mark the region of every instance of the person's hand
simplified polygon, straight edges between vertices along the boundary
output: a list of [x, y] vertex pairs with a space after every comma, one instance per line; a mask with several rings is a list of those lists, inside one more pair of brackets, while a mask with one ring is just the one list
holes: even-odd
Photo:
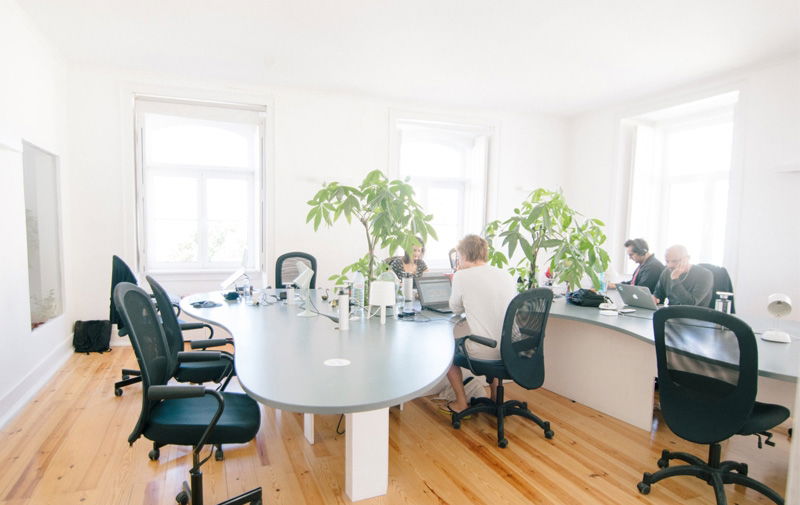
[[671, 279], [676, 280], [682, 275], [689, 271], [689, 267], [688, 258], [682, 259], [677, 267], [671, 271]]
[[656, 296], [652, 295], [651, 295], [653, 300], [656, 305], [658, 305], [662, 302]]

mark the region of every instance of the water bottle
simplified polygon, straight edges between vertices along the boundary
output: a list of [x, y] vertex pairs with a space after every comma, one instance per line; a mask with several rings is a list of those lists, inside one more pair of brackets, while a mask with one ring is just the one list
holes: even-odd
[[606, 294], [607, 290], [607, 283], [604, 272], [602, 272], [598, 274], [598, 278], [600, 282], [600, 287], [599, 292], [604, 295]]
[[242, 281], [243, 301], [248, 304], [252, 304], [252, 286], [249, 277], [245, 274]]
[[361, 317], [365, 299], [365, 280], [363, 274], [360, 272], [356, 272], [353, 277], [353, 284], [354, 314]]
[[349, 307], [350, 297], [346, 288], [340, 288], [337, 295], [338, 305], [339, 330], [349, 330], [349, 320], [350, 316]]
[[734, 293], [719, 291], [716, 293], [718, 297], [715, 302], [715, 309], [722, 312], [729, 314], [731, 313], [731, 299], [728, 297], [732, 297]]

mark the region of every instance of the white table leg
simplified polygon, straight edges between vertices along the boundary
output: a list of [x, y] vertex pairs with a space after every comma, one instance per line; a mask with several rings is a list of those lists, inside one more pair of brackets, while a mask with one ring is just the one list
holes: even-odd
[[310, 413], [304, 413], [304, 435], [309, 444], [314, 444], [314, 414]]
[[389, 433], [388, 408], [383, 408], [379, 410], [346, 414], [346, 468], [345, 491], [348, 498], [352, 501], [356, 501], [386, 494], [388, 485], [388, 437]]

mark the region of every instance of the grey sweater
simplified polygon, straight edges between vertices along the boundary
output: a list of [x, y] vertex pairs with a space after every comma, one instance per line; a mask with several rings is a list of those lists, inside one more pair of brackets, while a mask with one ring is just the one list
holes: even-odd
[[669, 300], [669, 305], [692, 305], [708, 307], [711, 301], [713, 293], [713, 274], [708, 270], [693, 264], [687, 273], [682, 275], [679, 279], [671, 279], [671, 269], [665, 268], [661, 274], [653, 294], [661, 301]]

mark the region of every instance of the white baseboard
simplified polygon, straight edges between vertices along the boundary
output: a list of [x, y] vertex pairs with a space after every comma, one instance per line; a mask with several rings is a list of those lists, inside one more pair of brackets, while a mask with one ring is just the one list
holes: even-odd
[[0, 428], [5, 427], [31, 400], [65, 363], [74, 352], [72, 346], [72, 339], [70, 334], [69, 338], [65, 338], [61, 344], [54, 347], [49, 354], [45, 355], [42, 359], [26, 376], [22, 377], [18, 384], [7, 393], [0, 401]]

